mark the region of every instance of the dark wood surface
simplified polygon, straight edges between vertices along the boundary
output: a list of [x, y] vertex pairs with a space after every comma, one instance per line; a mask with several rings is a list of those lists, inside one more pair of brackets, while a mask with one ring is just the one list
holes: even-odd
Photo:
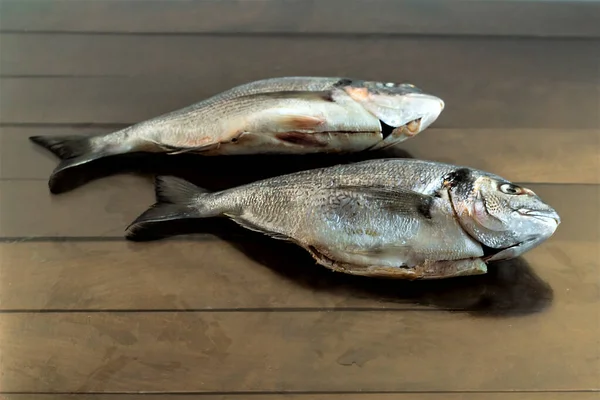
[[[600, 46], [597, 3], [470, 1], [378, 1], [374, 8], [365, 1], [145, 1], [4, 1], [0, 2], [0, 399], [89, 399], [96, 400], [185, 399], [476, 400], [581, 400], [600, 399]], [[430, 129], [381, 156], [406, 156], [462, 164], [491, 171], [532, 188], [559, 211], [563, 222], [551, 240], [517, 260], [492, 265], [487, 275], [432, 282], [405, 282], [365, 279], [330, 272], [294, 246], [251, 233], [225, 221], [205, 222], [161, 241], [129, 242], [123, 239], [124, 228], [153, 202], [152, 172], [178, 173], [212, 190], [290, 171], [357, 160], [351, 157], [246, 157], [201, 159], [183, 156], [171, 163], [162, 158], [119, 159], [73, 176], [70, 190], [58, 195], [49, 194], [47, 179], [58, 160], [28, 141], [27, 136], [107, 132], [200, 100], [244, 81], [283, 75], [338, 75], [380, 80], [410, 81], [446, 100], [446, 110]]]
[[[257, 400], [304, 400], [308, 398], [312, 399], [316, 398], [326, 400], [413, 400], [478, 400], [482, 399], [491, 400], [594, 400], [598, 398], [595, 393], [564, 393], [556, 392], [532, 393], [435, 393], [417, 394], [413, 393], [375, 394], [331, 394], [325, 393], [316, 395], [312, 394], [253, 394], [249, 393], [239, 394], [222, 394], [218, 395], [192, 394], [166, 394], [160, 393], [159, 398], [170, 400], [238, 400], [242, 399]], [[95, 394], [91, 395], [79, 394], [12, 394], [8, 395], [0, 395], [2, 400], [22, 400], [26, 399], [43, 400], [75, 399], [80, 400], [147, 400], [150, 396], [142, 394]]]
[[0, 117], [4, 123], [132, 123], [191, 104], [238, 84], [267, 77], [288, 75], [346, 76], [387, 81], [408, 81], [443, 98], [448, 105], [435, 126], [442, 128], [515, 128], [598, 129], [596, 98], [598, 94], [597, 65], [600, 52], [597, 41], [458, 38], [408, 38], [404, 37], [374, 38], [363, 36], [357, 38], [259, 37], [229, 37], [102, 35], [0, 34], [3, 49], [0, 66], [3, 75]]
[[431, 34], [599, 38], [600, 28], [597, 22], [600, 17], [600, 8], [590, 0], [523, 0], [515, 1], [493, 0], [478, 1], [464, 0], [380, 0], [373, 2], [362, 0], [221, 0], [217, 1], [189, 0], [178, 1], [162, 0], [145, 1], [143, 8], [134, 1], [96, 0], [89, 2], [70, 0], [1, 0], [0, 7], [3, 17], [1, 31], [83, 32], [154, 33], [201, 33], [205, 34], [254, 33], [311, 34], [319, 33], [338, 34], [407, 34], [424, 35]]
[[[600, 144], [600, 129], [530, 129], [522, 128], [508, 129], [490, 128], [446, 129], [433, 126], [414, 140], [406, 141], [396, 149], [385, 152], [386, 157], [406, 153], [413, 157], [451, 163], [465, 163], [474, 168], [490, 170], [509, 179], [522, 182], [592, 184], [600, 184], [600, 155], [598, 151]], [[81, 126], [0, 126], [0, 180], [46, 180], [57, 164], [55, 156], [22, 138], [36, 135], [89, 134], [111, 132], [122, 125], [85, 127]], [[250, 171], [240, 167], [239, 162], [232, 163], [229, 159], [217, 159], [194, 161], [193, 165], [199, 170], [198, 174], [207, 176], [217, 174], [240, 175], [256, 174], [258, 169], [267, 173], [272, 167], [266, 160], [247, 157], [242, 159], [255, 166]], [[288, 171], [296, 161], [278, 157], [278, 171]], [[208, 173], [201, 169], [216, 165], [220, 167]], [[333, 163], [344, 159], [336, 158]]]

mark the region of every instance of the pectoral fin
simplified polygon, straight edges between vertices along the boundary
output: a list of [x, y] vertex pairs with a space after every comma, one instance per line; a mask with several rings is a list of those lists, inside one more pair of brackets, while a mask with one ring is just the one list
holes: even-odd
[[361, 208], [361, 200], [371, 202], [376, 204], [380, 207], [392, 212], [405, 214], [419, 215], [430, 220], [431, 216], [430, 210], [435, 200], [433, 196], [428, 195], [405, 189], [385, 187], [338, 186], [328, 189], [353, 198], [357, 207]]
[[320, 118], [312, 116], [304, 115], [286, 115], [284, 114], [277, 118], [274, 118], [274, 123], [278, 126], [280, 131], [315, 130], [326, 122], [324, 118]]
[[[305, 115], [294, 113], [293, 109], [282, 109], [277, 112], [270, 115], [271, 120], [275, 131], [282, 132], [293, 131], [313, 131], [327, 122], [323, 116]], [[243, 96], [245, 102], [255, 102], [285, 100], [302, 100], [316, 103], [314, 110], [318, 110], [319, 103], [328, 102], [333, 102], [332, 91], [279, 91], [281, 92], [261, 93]]]

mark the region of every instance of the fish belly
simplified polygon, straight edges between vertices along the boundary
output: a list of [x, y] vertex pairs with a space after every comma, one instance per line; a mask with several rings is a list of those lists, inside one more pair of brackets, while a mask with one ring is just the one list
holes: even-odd
[[372, 147], [383, 139], [379, 120], [344, 93], [338, 92], [330, 99], [324, 99], [316, 95], [309, 94], [295, 98], [293, 94], [287, 94], [282, 98], [267, 94], [236, 98], [201, 109], [175, 113], [141, 124], [135, 134], [148, 142], [162, 145], [167, 152], [187, 151], [201, 153], [205, 155], [220, 155], [270, 153], [356, 152]]
[[380, 267], [415, 268], [428, 262], [459, 260], [484, 256], [481, 245], [467, 234], [455, 219], [451, 206], [446, 199], [436, 198], [427, 210], [396, 209], [387, 202], [381, 202], [358, 197], [344, 197], [343, 193], [339, 193], [332, 198], [321, 198], [305, 215], [299, 237], [304, 234], [303, 241], [331, 259], [342, 263], [365, 267], [376, 266]]

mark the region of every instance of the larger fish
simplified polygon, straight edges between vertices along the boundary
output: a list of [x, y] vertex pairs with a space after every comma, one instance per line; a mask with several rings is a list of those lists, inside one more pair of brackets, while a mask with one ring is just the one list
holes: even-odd
[[115, 132], [96, 136], [34, 136], [29, 139], [48, 149], [62, 159], [52, 174], [51, 178], [61, 171], [108, 156], [136, 152], [149, 152], [174, 154], [188, 152], [210, 155], [273, 153], [286, 153], [353, 152], [379, 149], [396, 144], [423, 131], [437, 119], [445, 105], [440, 98], [426, 93], [412, 85], [323, 77], [285, 77], [261, 80], [238, 86], [193, 105], [136, 124]]
[[494, 174], [465, 167], [428, 161], [405, 159], [385, 159], [304, 171], [272, 178], [214, 193], [209, 193], [179, 178], [168, 177], [157, 179], [157, 203], [134, 221], [128, 229], [129, 238], [156, 222], [181, 219], [226, 216], [245, 227], [277, 238], [291, 241], [306, 249], [318, 263], [334, 270], [357, 275], [431, 279], [486, 273], [486, 262], [513, 258], [537, 246], [553, 234], [560, 222], [558, 213], [529, 189], [518, 186]]

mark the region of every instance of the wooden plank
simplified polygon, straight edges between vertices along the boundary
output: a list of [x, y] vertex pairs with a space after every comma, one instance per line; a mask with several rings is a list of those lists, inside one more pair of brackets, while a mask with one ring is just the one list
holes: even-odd
[[302, 391], [429, 391], [598, 390], [599, 338], [598, 299], [593, 301], [552, 308], [543, 313], [520, 318], [476, 318], [462, 314], [442, 312], [321, 312], [299, 312], [71, 313], [13, 313], [1, 315], [3, 390], [10, 392], [114, 392], [167, 391], [171, 392]]
[[145, 1], [143, 5], [130, 1], [98, 0], [91, 2], [81, 2], [69, 0], [3, 0], [0, 4], [2, 30], [88, 32], [135, 32], [258, 33], [262, 32], [295, 33], [352, 33], [502, 35], [569, 37], [600, 37], [600, 29], [597, 23], [600, 13], [597, 3], [585, 1], [504, 1], [428, 0], [378, 0], [375, 5], [365, 0], [322, 0], [317, 2], [297, 0], [266, 0], [244, 1], [239, 0], [211, 1]]
[[548, 242], [517, 260], [491, 264], [486, 275], [448, 280], [411, 282], [388, 280], [373, 280], [334, 273], [318, 265], [302, 250], [289, 244], [265, 240], [247, 241], [161, 242], [137, 244], [122, 242], [64, 242], [0, 243], [0, 311], [61, 310], [161, 310], [165, 311], [226, 310], [349, 310], [410, 310], [421, 309], [465, 311], [473, 315], [498, 315], [533, 314], [548, 308], [574, 307], [598, 301], [598, 275], [600, 263], [597, 241], [570, 241], [551, 238]]
[[[434, 126], [448, 128], [532, 128], [575, 129], [598, 128], [598, 42], [569, 41], [556, 43], [548, 41], [422, 39], [390, 38], [379, 39], [317, 38], [206, 38], [161, 36], [137, 37], [38, 35], [8, 35], [3, 41], [2, 74], [37, 75], [73, 75], [79, 78], [5, 78], [0, 81], [3, 95], [0, 99], [0, 120], [4, 123], [132, 123], [189, 105], [238, 84], [262, 78], [286, 75], [339, 75], [387, 81], [411, 81], [425, 90], [440, 95], [446, 102], [446, 108]], [[346, 54], [361, 54], [349, 62]], [[59, 50], [64, 53], [63, 57], [55, 57]], [[239, 69], [239, 60], [245, 60]]]
[[[201, 81], [206, 85], [212, 85], [218, 92], [234, 82], [243, 82], [266, 76], [286, 74], [321, 75], [344, 75], [385, 80], [412, 80], [426, 88], [437, 89], [437, 82], [449, 82], [454, 90], [474, 85], [473, 80], [483, 85], [492, 77], [508, 81], [515, 79], [538, 81], [588, 81], [597, 76], [599, 40], [489, 38], [433, 37], [292, 37], [277, 35], [245, 36], [104, 35], [24, 34], [5, 34], [0, 34], [2, 49], [0, 68], [2, 75], [145, 76], [174, 76]], [[213, 88], [203, 86], [205, 91]]]
[[[113, 123], [130, 124], [151, 118], [190, 105], [219, 91], [206, 92], [207, 82], [173, 79], [115, 78], [5, 78], [0, 80], [3, 94], [0, 98], [0, 120], [4, 124], [30, 124]], [[496, 129], [598, 129], [598, 122], [596, 116], [598, 104], [597, 88], [591, 83], [534, 83], [493, 81], [477, 89], [471, 85], [452, 92], [449, 87], [444, 90], [434, 90], [449, 104], [435, 123], [434, 127], [469, 129], [481, 128]], [[521, 91], [518, 97], [514, 97], [517, 90]]]
[[450, 163], [467, 165], [471, 167], [494, 172], [508, 179], [525, 182], [570, 183], [600, 183], [600, 130], [538, 129], [533, 130], [517, 129], [507, 129], [503, 130], [487, 129], [460, 130], [455, 129], [430, 129], [411, 140], [403, 143], [397, 147], [406, 151], [416, 159], [427, 159]]
[[[561, 400], [598, 400], [598, 392], [579, 393], [575, 392], [544, 392], [540, 393], [530, 392], [517, 392], [515, 393], [384, 393], [347, 393], [343, 394], [325, 393], [279, 394], [264, 393], [256, 394], [249, 393], [239, 394], [217, 394], [213, 395], [199, 394], [160, 394], [160, 399], [171, 400], [235, 400], [239, 399], [262, 400], [299, 400], [314, 399], [316, 395], [321, 400], [425, 400]], [[0, 395], [1, 400], [59, 400], [76, 398], [78, 400], [147, 400], [154, 396], [146, 394], [78, 394], [20, 394]]]
[[[466, 130], [431, 128], [415, 138], [405, 142], [392, 150], [353, 157], [360, 160], [364, 157], [411, 156], [418, 159], [428, 159], [456, 164], [462, 164], [496, 173], [509, 179], [523, 182], [600, 184], [600, 130], [550, 129], [474, 129]], [[0, 127], [0, 179], [47, 179], [58, 163], [57, 157], [29, 141], [27, 137], [35, 135], [59, 135], [107, 133], [120, 128], [116, 127], [58, 127], [54, 126], [36, 127]], [[236, 158], [218, 159], [193, 158], [186, 158], [201, 171], [208, 168], [222, 170], [226, 168], [236, 170], [236, 174], [249, 174], [247, 170], [239, 167], [244, 164]], [[243, 157], [243, 162], [252, 160], [254, 173], [260, 175], [258, 170], [270, 168], [273, 157], [261, 157]], [[290, 170], [299, 161], [299, 157], [276, 157], [279, 171]], [[311, 158], [295, 168], [309, 168], [313, 159], [326, 162], [326, 156]], [[347, 161], [349, 157], [331, 157], [330, 164]]]
[[[94, 181], [72, 191], [58, 195], [49, 194], [46, 181], [0, 181], [0, 238], [71, 237], [121, 237], [127, 225], [154, 202], [153, 184], [150, 178], [124, 175]], [[554, 235], [569, 240], [596, 240], [600, 233], [590, 221], [599, 221], [600, 211], [597, 206], [600, 201], [600, 185], [526, 184], [556, 209], [564, 221]], [[212, 189], [217, 185], [223, 187], [224, 182], [240, 184], [247, 181], [248, 175], [236, 175], [234, 170], [231, 175], [224, 174], [201, 176], [195, 175], [193, 182]], [[227, 237], [230, 232], [246, 232], [233, 229], [231, 225], [207, 220], [190, 228], [209, 233], [214, 229]]]
[[53, 154], [29, 141], [27, 137], [41, 135], [91, 135], [111, 132], [125, 126], [103, 127], [77, 127], [48, 125], [39, 127], [16, 126], [0, 126], [0, 179], [47, 179], [60, 160]]
[[124, 230], [134, 217], [154, 201], [153, 189], [151, 180], [132, 176], [119, 176], [114, 179], [102, 180], [89, 183], [86, 187], [58, 196], [51, 196], [45, 181], [0, 181], [0, 237], [81, 236], [113, 237], [123, 235]]

